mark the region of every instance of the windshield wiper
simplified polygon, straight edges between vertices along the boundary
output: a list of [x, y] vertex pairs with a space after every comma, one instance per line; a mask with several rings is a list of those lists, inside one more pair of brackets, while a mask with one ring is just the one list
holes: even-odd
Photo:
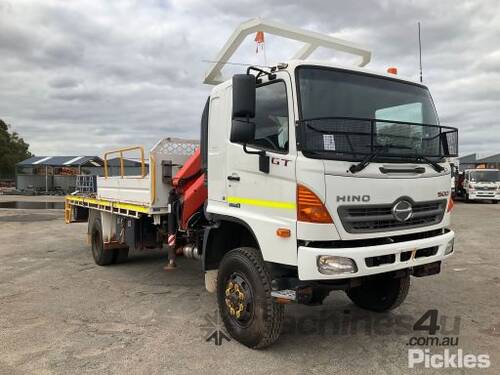
[[440, 173], [441, 172], [442, 172], [446, 169], [440, 165], [436, 162], [422, 155], [417, 155], [416, 154], [415, 159], [417, 162], [424, 162], [432, 166], [435, 171]]
[[359, 172], [367, 167], [382, 151], [386, 151], [390, 148], [394, 148], [405, 149], [411, 150], [412, 148], [408, 146], [397, 145], [391, 144], [386, 144], [382, 145], [377, 145], [373, 146], [376, 150], [367, 156], [357, 164], [353, 164], [349, 167], [349, 171], [353, 174]]

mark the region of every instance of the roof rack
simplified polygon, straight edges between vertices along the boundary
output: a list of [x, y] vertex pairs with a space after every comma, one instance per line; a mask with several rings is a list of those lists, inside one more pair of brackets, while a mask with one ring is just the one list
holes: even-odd
[[348, 41], [315, 32], [288, 26], [277, 22], [254, 18], [240, 24], [227, 41], [217, 56], [214, 64], [207, 72], [203, 83], [213, 85], [221, 83], [227, 79], [222, 76], [221, 70], [225, 66], [246, 37], [248, 35], [259, 31], [297, 41], [304, 42], [304, 44], [292, 57], [292, 59], [305, 60], [319, 47], [323, 47], [356, 55], [362, 57], [357, 66], [364, 66], [370, 62], [372, 52], [368, 50]]

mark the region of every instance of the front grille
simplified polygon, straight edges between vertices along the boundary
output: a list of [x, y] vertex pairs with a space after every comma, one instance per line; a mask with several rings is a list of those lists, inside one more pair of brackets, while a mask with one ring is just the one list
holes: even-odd
[[[402, 262], [406, 262], [410, 260], [413, 254], [414, 259], [429, 257], [436, 255], [440, 246], [434, 246], [432, 247], [424, 248], [413, 251], [406, 251], [401, 253], [399, 260]], [[387, 254], [389, 255], [384, 255], [365, 258], [365, 263], [368, 268], [376, 267], [388, 264], [392, 264], [396, 262], [397, 258], [395, 254]]]
[[428, 226], [438, 224], [442, 219], [445, 211], [447, 200], [436, 200], [438, 201], [416, 202], [412, 202], [412, 216], [407, 220], [402, 222], [397, 220], [392, 213], [393, 203], [389, 204], [342, 206], [338, 207], [338, 213], [345, 230], [349, 233], [368, 233]]
[[[433, 256], [437, 254], [439, 246], [434, 246], [432, 247], [420, 249], [415, 252], [414, 259], [419, 258]], [[412, 251], [405, 251], [407, 252], [402, 252], [400, 257], [401, 261], [407, 261], [411, 259]]]
[[493, 191], [497, 190], [497, 187], [493, 186], [489, 187], [490, 186], [483, 186], [479, 187], [476, 187], [476, 190], [481, 191]]
[[395, 254], [391, 254], [387, 255], [372, 257], [365, 258], [365, 263], [367, 267], [372, 268], [370, 267], [375, 267], [386, 264], [391, 264], [395, 262], [396, 258]]

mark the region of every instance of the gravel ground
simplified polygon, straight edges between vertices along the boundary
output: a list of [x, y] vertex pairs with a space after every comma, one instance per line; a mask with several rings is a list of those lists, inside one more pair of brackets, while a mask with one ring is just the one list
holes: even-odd
[[[162, 270], [167, 257], [156, 250], [133, 254], [127, 263], [108, 267], [95, 266], [86, 241], [86, 224], [64, 225], [62, 210], [28, 210], [0, 209], [0, 374], [128, 373], [133, 374], [241, 373], [292, 374], [298, 373], [399, 374], [433, 372], [420, 366], [410, 371], [408, 365], [409, 339], [417, 334], [412, 329], [413, 323], [429, 309], [438, 309], [441, 328], [436, 337], [453, 336], [459, 339], [458, 347], [465, 353], [490, 354], [491, 368], [480, 370], [446, 370], [450, 373], [469, 373], [498, 374], [500, 370], [500, 301], [498, 295], [500, 284], [499, 246], [500, 205], [484, 204], [456, 204], [452, 225], [457, 234], [455, 254], [445, 265], [441, 275], [417, 279], [413, 278], [409, 295], [403, 306], [388, 314], [373, 314], [355, 308], [341, 291], [332, 293], [323, 306], [314, 307], [287, 305], [285, 332], [274, 346], [262, 351], [250, 350], [234, 341], [223, 340], [220, 346], [205, 339], [212, 325], [207, 317], [214, 314], [216, 307], [215, 297], [205, 291], [199, 262], [180, 258], [180, 268], [170, 273]], [[432, 353], [442, 353], [445, 347], [431, 347]], [[40, 197], [21, 197], [25, 200], [44, 199]], [[14, 197], [0, 196], [1, 202]], [[457, 347], [451, 347], [450, 352], [457, 352]]]

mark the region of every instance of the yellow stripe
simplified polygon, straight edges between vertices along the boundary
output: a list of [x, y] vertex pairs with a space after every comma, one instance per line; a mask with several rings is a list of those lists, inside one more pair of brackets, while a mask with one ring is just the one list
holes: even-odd
[[289, 202], [284, 202], [264, 200], [235, 197], [228, 197], [227, 199], [228, 203], [239, 204], [253, 205], [254, 206], [274, 208], [283, 209], [295, 209], [296, 206], [295, 203]]
[[113, 207], [121, 209], [125, 209], [132, 210], [143, 213], [149, 213], [149, 208], [144, 206], [137, 205], [117, 202], [113, 202], [104, 200], [75, 196], [67, 196], [64, 198], [68, 201], [81, 202], [85, 202], [90, 204], [94, 204], [109, 207]]

